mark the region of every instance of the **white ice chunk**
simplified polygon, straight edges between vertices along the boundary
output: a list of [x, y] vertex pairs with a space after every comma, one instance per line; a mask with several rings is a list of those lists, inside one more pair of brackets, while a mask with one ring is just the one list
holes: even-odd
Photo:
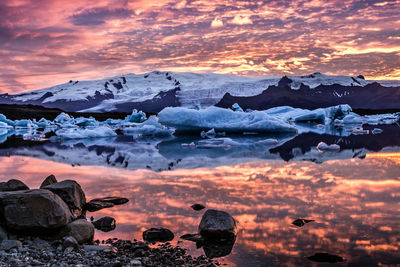
[[13, 126], [16, 124], [11, 120], [7, 119], [5, 115], [1, 114], [0, 115], [0, 122], [3, 122], [11, 126]]
[[320, 151], [335, 151], [340, 150], [340, 146], [336, 144], [327, 145], [326, 143], [322, 142], [321, 142], [317, 145], [317, 149]]
[[243, 110], [239, 105], [238, 103], [235, 103], [232, 105], [232, 109], [236, 112], [243, 112]]
[[67, 114], [63, 112], [59, 114], [54, 120], [54, 122], [59, 123], [65, 123], [70, 122], [74, 119], [72, 117]]
[[232, 140], [231, 138], [214, 138], [210, 139], [202, 140], [198, 141], [197, 148], [223, 148], [228, 149], [234, 146], [238, 146], [241, 144], [237, 142]]
[[369, 130], [365, 130], [361, 128], [357, 127], [352, 129], [352, 134], [355, 135], [360, 135], [369, 134]]
[[78, 117], [77, 119], [76, 117], [74, 124], [79, 126], [82, 127], [90, 127], [88, 126], [94, 127], [99, 125], [99, 123], [92, 117], [88, 118], [82, 117]]
[[375, 128], [372, 130], [372, 134], [378, 134], [383, 132], [383, 130], [379, 128]]
[[173, 134], [174, 130], [171, 129], [160, 124], [157, 117], [155, 116], [150, 116], [150, 118], [142, 123], [139, 123], [127, 124], [131, 126], [123, 129], [124, 133], [127, 134], [146, 136], [169, 136]]
[[145, 113], [141, 111], [137, 111], [136, 109], [133, 109], [132, 113], [125, 118], [125, 122], [129, 122], [140, 123], [145, 121], [146, 119], [146, 115]]
[[260, 145], [275, 145], [279, 143], [280, 142], [276, 139], [270, 138], [268, 139], [266, 139], [255, 142], [255, 144]]
[[343, 123], [346, 124], [362, 124], [362, 120], [361, 117], [351, 114], [346, 116], [343, 119]]
[[13, 127], [8, 124], [4, 122], [0, 121], [0, 129], [12, 129]]
[[229, 109], [225, 109], [216, 107], [211, 107], [201, 110], [196, 110], [179, 107], [167, 107], [158, 114], [159, 118], [161, 124], [174, 128], [179, 131], [196, 131], [209, 130], [213, 128], [217, 131], [234, 132], [243, 132], [247, 131], [260, 132], [297, 132], [296, 128], [288, 123], [274, 116], [269, 115], [261, 111], [254, 111], [249, 113], [241, 112], [235, 112]]
[[62, 139], [76, 139], [93, 138], [108, 137], [117, 135], [110, 127], [106, 126], [98, 126], [98, 127], [83, 129], [85, 128], [63, 128], [59, 130], [55, 131], [56, 135]]

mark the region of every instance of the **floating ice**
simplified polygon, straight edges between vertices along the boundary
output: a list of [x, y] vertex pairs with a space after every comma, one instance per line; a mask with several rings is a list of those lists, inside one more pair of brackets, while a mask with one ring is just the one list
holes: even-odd
[[372, 134], [378, 134], [383, 132], [383, 130], [379, 128], [375, 128], [372, 130]]
[[79, 117], [75, 119], [74, 124], [81, 127], [88, 127], [90, 126], [94, 127], [99, 125], [99, 124], [93, 117], [87, 118], [83, 117]]
[[264, 111], [268, 114], [276, 116], [281, 118], [287, 121], [298, 122], [315, 122], [325, 124], [339, 118], [343, 118], [343, 117], [351, 112], [351, 107], [345, 104], [326, 108], [321, 108], [313, 110], [302, 109], [298, 108], [293, 108], [288, 106], [284, 106], [272, 108]]
[[127, 124], [131, 127], [124, 128], [123, 131], [125, 134], [147, 136], [159, 136], [157, 137], [165, 136], [169, 136], [173, 134], [174, 130], [171, 129], [164, 126], [160, 124], [157, 117], [155, 116], [150, 116], [150, 118], [142, 123], [139, 123]]
[[11, 120], [7, 119], [5, 115], [1, 114], [0, 115], [0, 122], [3, 122], [11, 126], [13, 126], [16, 124]]
[[115, 136], [117, 135], [110, 127], [106, 126], [98, 126], [98, 127], [83, 129], [85, 128], [63, 128], [56, 131], [56, 135], [62, 139], [76, 139], [93, 138], [106, 137]]
[[28, 128], [28, 129], [32, 128], [36, 128], [37, 126], [34, 124], [33, 124], [31, 120], [28, 120], [24, 119], [22, 120], [16, 120], [15, 123], [15, 128]]
[[59, 114], [54, 120], [55, 123], [59, 123], [63, 124], [61, 123], [72, 122], [73, 120], [73, 118], [69, 115], [63, 112]]
[[140, 123], [145, 121], [146, 119], [146, 115], [145, 113], [141, 111], [137, 111], [136, 109], [133, 109], [132, 114], [127, 116], [125, 119], [125, 122], [129, 122]]
[[266, 139], [255, 142], [255, 144], [262, 145], [275, 145], [279, 143], [280, 142], [276, 139], [268, 138], [270, 139]]
[[231, 138], [213, 138], [211, 139], [207, 139], [198, 141], [198, 144], [195, 146], [198, 148], [223, 148], [228, 149], [232, 147], [233, 146], [238, 146], [241, 144], [237, 142], [232, 140]]
[[238, 103], [234, 103], [232, 106], [232, 109], [237, 112], [243, 112], [243, 110], [239, 105]]
[[321, 142], [317, 145], [317, 149], [320, 151], [335, 151], [340, 150], [340, 146], [336, 144], [327, 145], [326, 143], [322, 142]]
[[0, 129], [12, 129], [13, 127], [6, 123], [2, 121], [0, 121]]
[[209, 130], [213, 128], [217, 131], [236, 132], [241, 133], [246, 131], [259, 132], [291, 132], [296, 133], [297, 131], [295, 127], [275, 116], [268, 115], [267, 113], [260, 111], [254, 111], [249, 113], [241, 112], [235, 112], [229, 109], [225, 109], [216, 107], [211, 107], [201, 110], [195, 110], [178, 107], [167, 107], [161, 111], [158, 115], [161, 124], [171, 127], [173, 127], [178, 131], [196, 131]]
[[365, 130], [362, 128], [357, 127], [352, 129], [352, 134], [355, 135], [360, 135], [369, 134], [369, 130]]
[[355, 114], [350, 114], [346, 116], [343, 119], [343, 123], [346, 124], [362, 124], [363, 121], [362, 121], [361, 117]]

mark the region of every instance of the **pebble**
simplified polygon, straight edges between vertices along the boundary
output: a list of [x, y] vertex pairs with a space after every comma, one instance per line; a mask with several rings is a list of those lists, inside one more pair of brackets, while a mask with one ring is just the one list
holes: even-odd
[[81, 245], [74, 250], [72, 247], [67, 247], [64, 251], [60, 242], [49, 242], [45, 241], [33, 242], [26, 240], [22, 241], [23, 247], [13, 248], [8, 251], [0, 250], [0, 266], [21, 266], [26, 267], [30, 266], [69, 267], [97, 266], [114, 267], [129, 267], [172, 266], [220, 266], [217, 261], [209, 259], [205, 256], [193, 257], [187, 254], [186, 250], [178, 246], [173, 246], [169, 243], [162, 243], [155, 247], [151, 247], [146, 243], [141, 241], [119, 240], [114, 238], [99, 243], [107, 243], [107, 245]]

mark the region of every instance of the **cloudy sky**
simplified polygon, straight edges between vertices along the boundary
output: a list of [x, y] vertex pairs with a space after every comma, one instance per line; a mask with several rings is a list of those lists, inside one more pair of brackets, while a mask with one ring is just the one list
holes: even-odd
[[291, 1], [189, 0], [0, 0], [0, 92], [18, 92], [46, 87], [74, 80], [95, 79], [130, 73], [142, 73], [154, 70], [228, 73], [257, 76], [304, 75], [318, 71], [327, 74], [363, 75], [371, 79], [400, 79], [400, 0], [386, 1], [352, 1], [348, 0], [332, 1], [317, 0], [307, 1], [295, 0]]

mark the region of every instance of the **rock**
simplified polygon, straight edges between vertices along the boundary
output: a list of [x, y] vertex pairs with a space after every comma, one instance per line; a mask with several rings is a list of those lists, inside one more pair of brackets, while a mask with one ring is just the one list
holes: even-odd
[[74, 237], [77, 241], [80, 244], [92, 241], [94, 236], [94, 228], [93, 224], [84, 219], [79, 219], [70, 223], [60, 230], [60, 231], [54, 238], [59, 239], [63, 237], [70, 236]]
[[223, 238], [230, 239], [235, 238], [237, 233], [237, 229], [236, 222], [232, 216], [228, 213], [223, 211], [215, 210], [210, 209], [205, 212], [202, 217], [199, 227], [199, 232], [201, 236], [207, 239], [219, 239]]
[[90, 201], [102, 202], [111, 203], [115, 205], [121, 205], [126, 203], [129, 202], [129, 199], [120, 197], [106, 197], [102, 198], [97, 198]]
[[56, 183], [57, 183], [56, 177], [55, 176], [51, 174], [52, 175], [50, 175], [44, 180], [40, 186], [41, 189], [45, 187], [46, 186]]
[[71, 248], [76, 249], [79, 247], [78, 241], [72, 236], [68, 236], [64, 238], [63, 245], [62, 244], [63, 250], [64, 250], [69, 247], [73, 247]]
[[114, 218], [107, 216], [106, 217], [100, 218], [100, 219], [93, 222], [92, 222], [95, 228], [104, 232], [108, 232], [114, 230], [116, 227], [116, 222]]
[[65, 180], [60, 182], [56, 183], [43, 187], [43, 189], [47, 189], [60, 196], [67, 204], [71, 211], [75, 216], [79, 216], [82, 212], [82, 208], [86, 202], [85, 195], [80, 185], [76, 181], [70, 180]]
[[201, 235], [199, 234], [185, 234], [180, 237], [180, 238], [186, 240], [194, 242], [202, 242], [204, 241]]
[[16, 191], [25, 190], [29, 190], [29, 187], [27, 186], [22, 182], [16, 179], [12, 179], [6, 182], [0, 183], [0, 191], [6, 192], [7, 191]]
[[297, 219], [291, 223], [294, 225], [300, 227], [304, 226], [307, 223], [312, 222], [315, 220], [301, 219]]
[[2, 240], [6, 240], [8, 239], [8, 235], [5, 229], [0, 226], [0, 243]]
[[316, 262], [324, 262], [333, 263], [342, 262], [345, 260], [341, 257], [336, 255], [332, 255], [327, 253], [317, 253], [312, 256], [308, 257], [309, 260]]
[[83, 245], [83, 249], [86, 251], [115, 251], [115, 247], [114, 247], [110, 245]]
[[208, 258], [213, 259], [213, 258], [222, 257], [226, 256], [230, 254], [235, 243], [236, 238], [231, 238], [233, 239], [225, 239], [217, 241], [205, 242], [196, 245], [199, 246], [197, 247], [202, 246], [205, 254]]
[[201, 210], [205, 208], [206, 207], [200, 204], [196, 204], [198, 203], [194, 204], [190, 207], [194, 210], [197, 211]]
[[48, 230], [62, 227], [68, 224], [72, 220], [72, 215], [64, 201], [57, 195], [47, 190], [39, 189], [33, 189], [35, 190], [30, 190], [10, 192], [0, 192], [0, 222], [4, 224], [8, 228], [16, 230], [30, 231], [31, 230]]
[[169, 229], [161, 228], [151, 228], [143, 232], [143, 238], [145, 241], [152, 242], [157, 242], [155, 241], [164, 242], [173, 240], [174, 236], [174, 235]]
[[0, 245], [0, 250], [3, 250], [8, 251], [15, 248], [17, 249], [22, 247], [22, 243], [20, 241], [16, 240], [3, 240]]
[[114, 207], [114, 204], [110, 202], [104, 202], [91, 200], [91, 201], [86, 203], [83, 207], [83, 209], [89, 211], [89, 212], [93, 212], [106, 208]]

